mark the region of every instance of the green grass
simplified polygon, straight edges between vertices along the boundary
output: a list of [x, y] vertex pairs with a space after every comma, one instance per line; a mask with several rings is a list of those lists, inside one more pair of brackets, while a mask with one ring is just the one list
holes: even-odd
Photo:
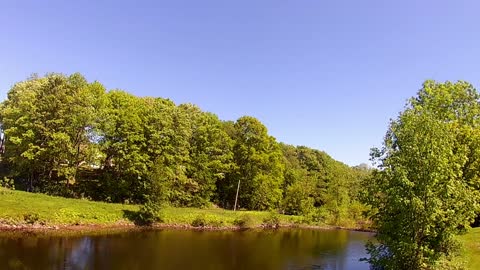
[[134, 211], [138, 211], [138, 206], [131, 205], [113, 204], [97, 202], [93, 202], [85, 200], [63, 198], [34, 193], [30, 193], [19, 191], [13, 191], [0, 188], [0, 219], [7, 223], [16, 224], [26, 223], [26, 219], [38, 219], [37, 223], [44, 223], [48, 225], [96, 224], [110, 225], [121, 222], [130, 222], [124, 216], [124, 210]]
[[[273, 214], [268, 212], [252, 211], [242, 211], [234, 212], [230, 210], [218, 209], [207, 209], [185, 208], [172, 208], [168, 207], [162, 210], [163, 217], [162, 218], [164, 224], [175, 225], [189, 224], [190, 225], [197, 219], [203, 219], [206, 221], [206, 225], [216, 227], [229, 226], [236, 226], [242, 220], [246, 221], [245, 227], [253, 227], [262, 225], [265, 221], [270, 219]], [[301, 217], [296, 216], [274, 215], [278, 217], [280, 225], [286, 225], [299, 224], [303, 221]]]
[[468, 269], [480, 269], [480, 228], [472, 228], [467, 234], [459, 236], [459, 241], [463, 244], [462, 257], [465, 261]]
[[[31, 223], [50, 225], [105, 225], [126, 224], [134, 224], [128, 217], [128, 213], [132, 214], [139, 210], [139, 206], [135, 205], [129, 205], [95, 202], [85, 200], [57, 197], [40, 194], [9, 190], [0, 188], [0, 223], [5, 223], [13, 225]], [[204, 224], [210, 227], [231, 227], [241, 224], [245, 227], [254, 227], [263, 224], [265, 220], [271, 220], [272, 214], [268, 212], [248, 211], [240, 211], [234, 212], [229, 210], [217, 209], [205, 209], [164, 207], [161, 212], [163, 225], [180, 226], [188, 226], [194, 224]], [[281, 225], [299, 224], [303, 221], [301, 217], [292, 216], [276, 215]]]

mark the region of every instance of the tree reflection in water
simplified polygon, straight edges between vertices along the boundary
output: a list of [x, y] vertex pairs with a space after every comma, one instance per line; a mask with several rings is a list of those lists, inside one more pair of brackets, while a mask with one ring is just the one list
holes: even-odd
[[368, 265], [358, 262], [359, 258], [366, 256], [363, 244], [373, 235], [365, 233], [336, 230], [309, 230], [291, 229], [289, 230], [278, 230], [230, 232], [210, 232], [169, 230], [159, 231], [135, 231], [99, 236], [65, 237], [12, 235], [14, 236], [0, 236], [0, 264], [8, 269], [205, 269], [352, 269], [368, 269]]

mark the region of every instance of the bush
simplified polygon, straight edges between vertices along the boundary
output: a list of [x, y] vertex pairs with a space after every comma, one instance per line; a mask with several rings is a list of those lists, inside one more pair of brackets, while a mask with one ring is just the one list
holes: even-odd
[[158, 204], [148, 201], [139, 209], [138, 215], [135, 221], [136, 226], [137, 225], [144, 226], [150, 226], [154, 223], [160, 222], [162, 221], [162, 217], [161, 208]]
[[200, 228], [198, 227], [203, 227], [207, 226], [207, 221], [205, 216], [203, 215], [199, 215], [201, 216], [197, 216], [192, 222], [191, 224], [193, 227]]
[[224, 221], [219, 218], [220, 217], [214, 216], [208, 216], [207, 223], [209, 226], [219, 228], [217, 227], [222, 227], [224, 225]]
[[283, 201], [283, 209], [285, 214], [290, 215], [305, 215], [312, 211], [314, 206], [314, 199], [310, 197], [311, 191], [311, 185], [308, 183], [297, 182], [287, 187], [285, 194], [285, 197]]
[[326, 208], [322, 206], [323, 207], [316, 208], [309, 213], [305, 216], [305, 222], [312, 225], [326, 224], [327, 220], [328, 219], [330, 215]]
[[14, 180], [7, 177], [2, 178], [4, 179], [0, 179], [0, 187], [3, 187], [9, 189], [15, 190], [15, 187]]
[[224, 222], [221, 218], [214, 215], [208, 215], [202, 214], [193, 219], [190, 225], [196, 228], [213, 227], [218, 228], [223, 226]]
[[278, 228], [280, 224], [280, 219], [278, 214], [274, 212], [271, 212], [268, 216], [263, 219], [263, 226], [266, 228]]
[[68, 198], [75, 198], [75, 194], [73, 190], [70, 187], [63, 184], [53, 183], [46, 183], [38, 190], [42, 193], [53, 196], [58, 196]]
[[38, 214], [34, 213], [28, 213], [30, 214], [25, 214], [23, 217], [25, 222], [28, 224], [32, 225], [38, 222], [39, 220], [40, 219]]
[[255, 227], [255, 223], [253, 219], [250, 215], [244, 215], [240, 217], [239, 217], [234, 220], [234, 225], [239, 227], [243, 229], [251, 228]]

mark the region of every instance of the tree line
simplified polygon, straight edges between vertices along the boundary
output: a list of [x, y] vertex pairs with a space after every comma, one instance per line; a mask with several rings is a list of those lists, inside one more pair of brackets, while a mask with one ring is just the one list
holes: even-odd
[[214, 204], [227, 209], [233, 209], [238, 186], [238, 207], [250, 210], [279, 210], [287, 214], [308, 215], [334, 223], [353, 217], [359, 217], [363, 208], [358, 198], [361, 182], [369, 173], [368, 169], [350, 167], [333, 159], [327, 153], [302, 146], [292, 146], [277, 142], [275, 138], [269, 135], [266, 127], [257, 118], [245, 116], [233, 121], [222, 121], [214, 114], [204, 111], [192, 104], [175, 105], [171, 100], [158, 97], [139, 97], [121, 90], [108, 90], [99, 82], [89, 82], [80, 74], [67, 75], [51, 73], [42, 77], [34, 76], [15, 84], [8, 93], [8, 98], [0, 104], [0, 120], [3, 133], [1, 167], [3, 176], [14, 180], [17, 188], [26, 190], [70, 197], [84, 197], [100, 201], [130, 203], [144, 203], [150, 199], [165, 202], [173, 206], [204, 207]]
[[372, 149], [371, 156], [375, 169], [364, 166], [350, 167], [333, 159], [324, 152], [306, 147], [283, 144], [268, 134], [267, 128], [255, 117], [245, 116], [233, 121], [222, 121], [215, 115], [190, 104], [177, 105], [168, 99], [151, 97], [138, 97], [121, 90], [107, 90], [100, 82], [89, 82], [80, 74], [67, 75], [52, 73], [41, 77], [35, 76], [14, 85], [0, 106], [0, 122], [2, 126], [0, 171], [2, 175], [1, 184], [26, 190], [70, 197], [84, 197], [100, 201], [144, 204], [145, 209], [160, 202], [182, 207], [209, 207], [213, 204], [226, 209], [234, 208], [238, 190], [238, 208], [252, 210], [277, 210], [286, 214], [306, 216], [310, 221], [337, 224], [362, 220], [366, 215], [377, 233], [376, 242], [368, 244], [369, 262], [373, 269], [459, 269], [450, 260], [457, 249], [454, 236], [467, 230], [471, 225], [480, 223], [480, 96], [474, 87], [467, 82], [443, 83], [426, 81], [416, 95], [408, 101], [403, 112], [390, 123], [382, 147]]

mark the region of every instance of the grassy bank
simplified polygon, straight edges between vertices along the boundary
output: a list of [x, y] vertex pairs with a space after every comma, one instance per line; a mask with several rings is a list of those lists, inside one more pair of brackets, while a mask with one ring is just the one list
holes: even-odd
[[462, 257], [466, 265], [467, 269], [480, 269], [480, 228], [472, 228], [467, 234], [459, 236], [459, 241], [463, 244]]
[[[0, 223], [7, 225], [34, 225], [57, 226], [88, 225], [112, 226], [119, 225], [133, 225], [134, 217], [140, 206], [135, 205], [129, 205], [95, 202], [84, 200], [64, 198], [26, 192], [9, 190], [0, 188]], [[175, 208], [167, 207], [162, 210], [162, 226], [189, 226], [221, 228], [244, 226], [245, 227], [256, 227], [266, 223], [278, 223], [282, 225], [292, 225], [302, 223], [302, 218], [294, 216], [274, 215], [268, 212], [248, 211], [240, 211], [236, 212], [220, 209]]]
[[[0, 187], [0, 227], [26, 226], [30, 228], [32, 224], [38, 228], [58, 226], [72, 228], [77, 227], [81, 229], [91, 225], [95, 231], [102, 228], [125, 227], [134, 225], [132, 217], [140, 208], [136, 205], [114, 204], [75, 199], [70, 199], [39, 194], [8, 190]], [[267, 212], [249, 211], [240, 211], [236, 212], [220, 209], [209, 209], [177, 208], [167, 207], [162, 210], [162, 226], [173, 227], [198, 227], [221, 228], [256, 227], [278, 223], [283, 226], [304, 225], [304, 220], [300, 217], [295, 216], [275, 215]], [[458, 237], [464, 246], [460, 260], [469, 269], [480, 269], [480, 228], [476, 228]]]

